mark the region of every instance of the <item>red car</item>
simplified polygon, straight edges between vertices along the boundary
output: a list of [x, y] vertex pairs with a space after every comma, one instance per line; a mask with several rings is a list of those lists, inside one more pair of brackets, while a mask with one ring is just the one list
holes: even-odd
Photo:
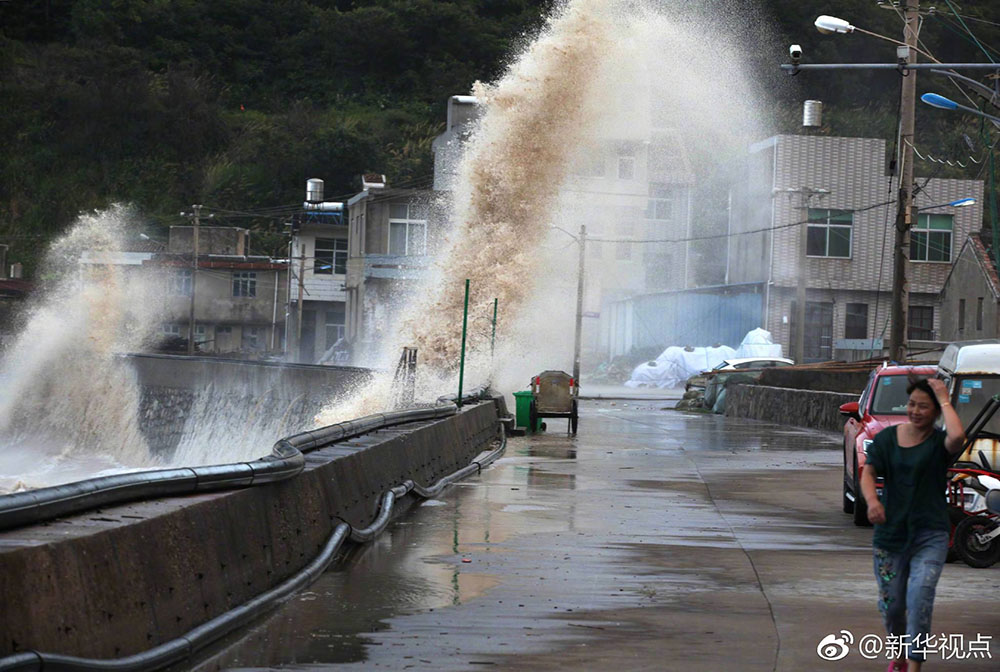
[[878, 432], [890, 426], [900, 424], [907, 421], [906, 409], [908, 401], [907, 387], [909, 374], [928, 378], [936, 374], [938, 368], [932, 365], [920, 366], [892, 366], [884, 365], [871, 373], [869, 380], [858, 402], [850, 402], [840, 406], [840, 413], [848, 417], [844, 429], [843, 512], [853, 514], [854, 523], [859, 526], [869, 526], [866, 503], [860, 491], [860, 480], [866, 457], [866, 450]]

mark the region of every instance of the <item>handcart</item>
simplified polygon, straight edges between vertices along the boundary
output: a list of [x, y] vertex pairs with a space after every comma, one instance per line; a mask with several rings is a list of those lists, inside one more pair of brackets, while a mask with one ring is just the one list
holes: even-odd
[[578, 400], [579, 390], [578, 381], [568, 374], [561, 371], [549, 370], [532, 377], [531, 388], [532, 398], [529, 409], [529, 428], [533, 429], [538, 427], [538, 418], [568, 418], [568, 429], [570, 433], [576, 435], [578, 424]]

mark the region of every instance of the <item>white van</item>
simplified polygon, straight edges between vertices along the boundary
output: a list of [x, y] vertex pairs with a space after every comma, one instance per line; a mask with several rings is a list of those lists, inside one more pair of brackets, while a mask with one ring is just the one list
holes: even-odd
[[[938, 365], [939, 375], [949, 386], [952, 404], [967, 429], [992, 396], [1000, 394], [1000, 340], [989, 340], [957, 342], [948, 345]], [[1000, 412], [997, 412], [985, 427], [975, 444], [958, 459], [978, 462], [978, 451], [982, 451], [994, 467], [998, 466], [1000, 454]]]

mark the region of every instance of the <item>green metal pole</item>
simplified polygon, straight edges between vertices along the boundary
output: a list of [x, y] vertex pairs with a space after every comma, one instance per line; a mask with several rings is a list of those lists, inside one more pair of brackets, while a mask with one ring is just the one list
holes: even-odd
[[493, 308], [492, 328], [491, 345], [491, 360], [493, 356], [495, 348], [495, 342], [496, 326], [497, 316], [498, 298], [495, 298]]
[[468, 309], [470, 280], [466, 278], [465, 283], [465, 293], [463, 319], [461, 352], [459, 382], [457, 404], [459, 408], [462, 406], [462, 396], [464, 377], [464, 365], [466, 345]]

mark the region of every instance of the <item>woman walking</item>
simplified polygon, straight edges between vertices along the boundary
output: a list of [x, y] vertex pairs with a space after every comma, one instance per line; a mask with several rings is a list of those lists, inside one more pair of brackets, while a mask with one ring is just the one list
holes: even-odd
[[[889, 672], [919, 672], [926, 655], [936, 586], [947, 555], [950, 527], [945, 496], [948, 467], [954, 454], [962, 449], [966, 437], [961, 421], [950, 403], [947, 387], [939, 379], [913, 380], [908, 387], [907, 422], [885, 429], [877, 435], [867, 451], [867, 461], [862, 473], [861, 489], [868, 506], [868, 518], [874, 525], [874, 570], [879, 589], [879, 607], [887, 632], [899, 641], [899, 656], [889, 664]], [[881, 501], [876, 492], [876, 478], [880, 476], [885, 480]], [[945, 430], [936, 428], [937, 419], [943, 415]]]

